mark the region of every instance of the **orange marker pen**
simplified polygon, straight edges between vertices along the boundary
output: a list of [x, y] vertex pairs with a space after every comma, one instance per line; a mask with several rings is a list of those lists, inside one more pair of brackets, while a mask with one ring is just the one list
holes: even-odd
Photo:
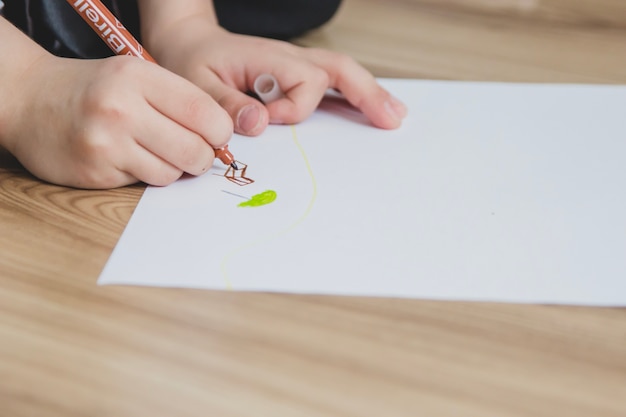
[[[74, 9], [90, 26], [103, 40], [116, 55], [126, 55], [135, 56], [151, 62], [156, 63], [154, 59], [107, 8], [100, 0], [66, 0]], [[236, 171], [238, 167], [233, 156], [226, 145], [222, 148], [214, 150], [216, 157], [221, 160], [224, 164], [232, 166]]]

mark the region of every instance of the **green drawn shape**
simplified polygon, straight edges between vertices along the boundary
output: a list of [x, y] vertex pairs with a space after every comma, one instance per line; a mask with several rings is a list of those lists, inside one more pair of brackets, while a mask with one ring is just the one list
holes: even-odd
[[250, 200], [238, 204], [238, 207], [257, 207], [269, 204], [276, 200], [277, 196], [276, 192], [272, 190], [268, 190], [258, 194], [254, 195]]
[[234, 287], [229, 276], [228, 266], [231, 258], [249, 249], [257, 246], [263, 243], [287, 234], [291, 232], [297, 228], [305, 221], [312, 211], [317, 200], [318, 192], [318, 185], [311, 165], [307, 155], [303, 147], [299, 141], [295, 125], [290, 125], [291, 129], [293, 142], [299, 151], [301, 155], [311, 180], [312, 190], [312, 194], [307, 207], [303, 213], [296, 221], [285, 228], [267, 236], [263, 236], [242, 246], [237, 247], [225, 255], [221, 262], [220, 267], [225, 283], [226, 289], [233, 290]]

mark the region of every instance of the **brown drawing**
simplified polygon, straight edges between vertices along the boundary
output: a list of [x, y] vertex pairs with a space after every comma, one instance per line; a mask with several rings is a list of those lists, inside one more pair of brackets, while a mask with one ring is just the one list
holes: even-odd
[[223, 176], [230, 181], [240, 186], [244, 186], [250, 184], [255, 181], [250, 178], [246, 177], [247, 164], [245, 164], [239, 161], [235, 161], [239, 169], [235, 169], [230, 165], [227, 170]]

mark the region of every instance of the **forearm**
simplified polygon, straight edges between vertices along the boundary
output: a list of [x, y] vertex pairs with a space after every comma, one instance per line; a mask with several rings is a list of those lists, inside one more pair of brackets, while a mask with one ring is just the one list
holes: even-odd
[[202, 16], [208, 23], [218, 27], [218, 23], [213, 4], [211, 0], [197, 0], [175, 1], [151, 0], [138, 0], [141, 23], [141, 32], [143, 43], [149, 51], [157, 49], [170, 29], [185, 20], [191, 17]]
[[8, 130], [9, 121], [20, 102], [21, 88], [27, 81], [27, 74], [30, 68], [36, 65], [39, 59], [50, 55], [46, 51], [30, 39], [5, 19], [0, 16], [0, 133], [0, 145], [12, 151], [11, 138], [12, 134]]

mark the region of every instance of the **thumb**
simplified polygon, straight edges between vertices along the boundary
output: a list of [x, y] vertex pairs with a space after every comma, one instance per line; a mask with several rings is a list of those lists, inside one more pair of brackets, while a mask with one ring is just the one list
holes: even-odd
[[232, 118], [235, 132], [247, 136], [256, 136], [263, 132], [269, 123], [269, 117], [268, 112], [264, 105], [257, 100], [221, 82], [217, 82], [205, 89]]

